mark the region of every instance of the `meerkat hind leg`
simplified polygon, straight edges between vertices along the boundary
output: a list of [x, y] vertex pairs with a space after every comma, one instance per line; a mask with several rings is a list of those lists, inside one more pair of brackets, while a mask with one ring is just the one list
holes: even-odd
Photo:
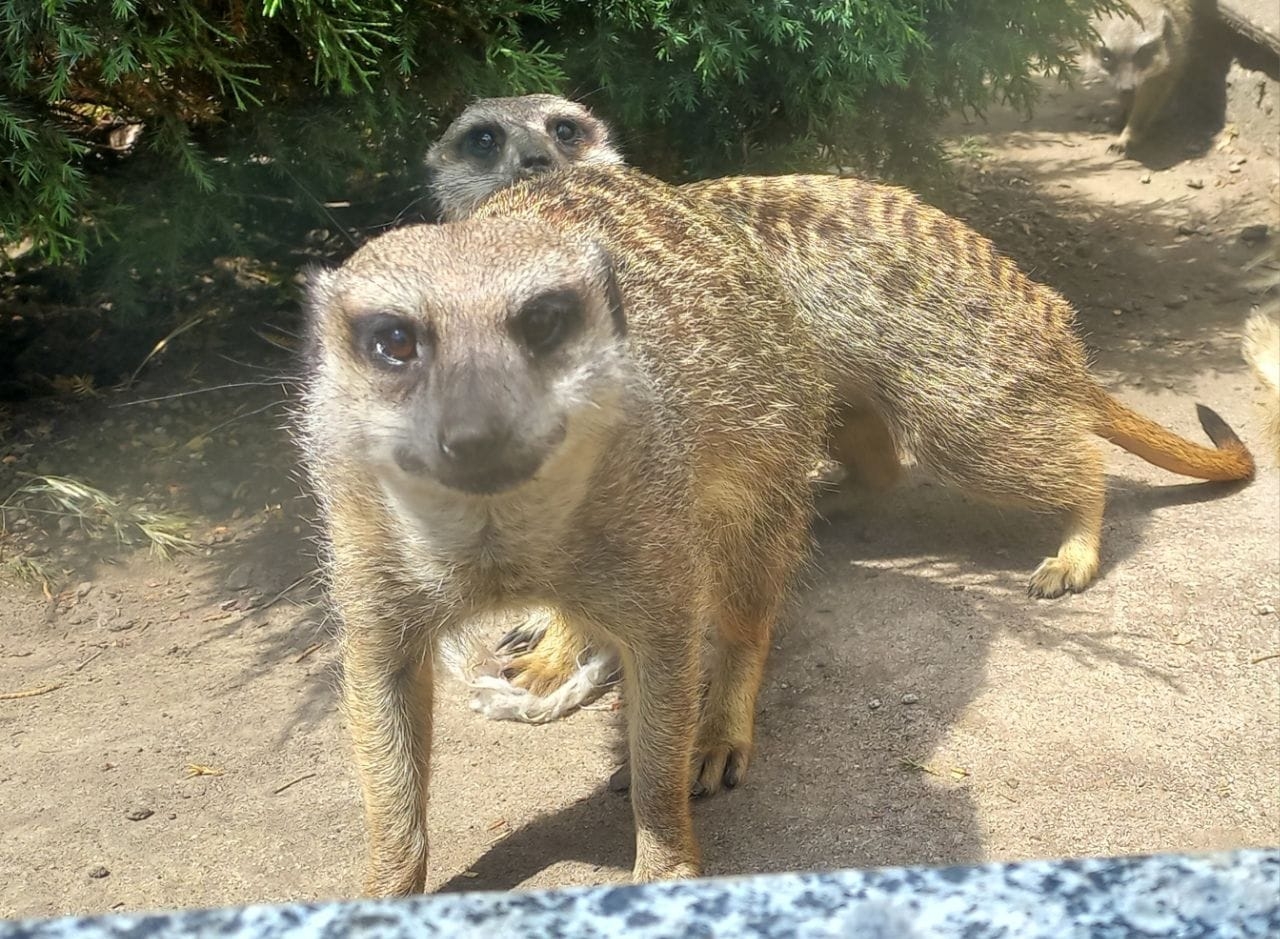
[[888, 489], [899, 481], [903, 472], [894, 438], [883, 420], [870, 408], [863, 406], [850, 406], [843, 409], [829, 437], [828, 445], [831, 456], [849, 471], [844, 486], [860, 486], [875, 490]]
[[[770, 496], [771, 504], [760, 505], [754, 520], [742, 526], [726, 525], [722, 530], [721, 556], [725, 559], [719, 584], [718, 621], [713, 635], [707, 690], [700, 721], [694, 769], [694, 795], [712, 795], [724, 787], [733, 788], [743, 782], [753, 752], [755, 712], [773, 627], [781, 611], [787, 584], [805, 552], [809, 509], [803, 498], [790, 498], [784, 490]], [[805, 482], [797, 479], [796, 494], [804, 492]]]

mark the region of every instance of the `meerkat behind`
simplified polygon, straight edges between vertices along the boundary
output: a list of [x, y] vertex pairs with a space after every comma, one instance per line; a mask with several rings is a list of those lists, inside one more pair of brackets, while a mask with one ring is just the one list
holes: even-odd
[[[709, 792], [741, 782], [751, 754], [755, 703], [773, 625], [788, 583], [808, 548], [812, 500], [807, 472], [822, 450], [831, 399], [811, 336], [753, 248], [673, 189], [625, 168], [547, 175], [501, 195], [505, 216], [400, 229], [371, 240], [337, 271], [318, 275], [311, 289], [312, 370], [303, 413], [303, 446], [328, 530], [331, 593], [343, 623], [344, 700], [365, 801], [370, 857], [366, 888], [379, 896], [422, 890], [427, 862], [426, 809], [435, 655], [440, 643], [476, 617], [528, 605], [554, 608], [560, 630], [620, 651], [627, 693], [637, 880], [695, 875], [700, 865], [688, 807], [691, 788]], [[713, 652], [704, 683], [700, 671], [704, 643]]]
[[1244, 354], [1263, 386], [1265, 399], [1264, 410], [1270, 444], [1274, 450], [1274, 458], [1280, 464], [1280, 311], [1267, 312], [1257, 311], [1251, 315], [1246, 323], [1244, 346]]
[[1195, 0], [1128, 0], [1136, 16], [1119, 13], [1104, 15], [1094, 22], [1100, 41], [1088, 51], [1093, 65], [1109, 82], [1120, 97], [1123, 114], [1121, 135], [1108, 148], [1116, 152], [1126, 153], [1146, 140], [1152, 127], [1160, 118], [1187, 65], [1198, 17]]
[[479, 99], [467, 108], [463, 116], [452, 123], [443, 137], [427, 150], [426, 163], [432, 172], [431, 191], [436, 195], [448, 192], [448, 199], [436, 199], [446, 222], [466, 217], [492, 192], [512, 182], [577, 163], [622, 163], [612, 143], [609, 128], [581, 105], [554, 95], [531, 95], [519, 97]]
[[[1044, 599], [1084, 589], [1097, 574], [1104, 496], [1103, 457], [1093, 438], [1098, 435], [1172, 472], [1210, 480], [1244, 480], [1254, 473], [1252, 457], [1228, 426], [1209, 409], [1201, 409], [1201, 422], [1218, 449], [1193, 444], [1129, 409], [1104, 392], [1089, 375], [1070, 304], [1053, 290], [1030, 280], [985, 238], [902, 189], [832, 176], [711, 179], [681, 186], [679, 190], [728, 222], [764, 257], [796, 303], [803, 324], [822, 351], [825, 376], [838, 390], [828, 451], [863, 479], [889, 485], [900, 473], [899, 452], [910, 452], [924, 471], [989, 501], [1067, 513], [1068, 528], [1056, 555], [1045, 559], [1032, 575], [1028, 592]], [[587, 659], [596, 674], [609, 674], [604, 653], [588, 651], [552, 619], [549, 629], [517, 627], [500, 646], [511, 682], [488, 682], [472, 703], [489, 716], [534, 721], [553, 720], [583, 700], [566, 690], [566, 678]], [[468, 161], [459, 148], [471, 117], [465, 112], [432, 150], [437, 160], [453, 159], [454, 175], [435, 178], [435, 197], [461, 214], [476, 202], [477, 188], [460, 182]], [[622, 162], [604, 123], [591, 117], [592, 163]], [[528, 127], [527, 101], [502, 99], [485, 102], [485, 121], [499, 121], [508, 105]], [[549, 117], [564, 110], [561, 98], [539, 103]], [[477, 215], [506, 211], [505, 204], [489, 205], [482, 196]], [[483, 178], [496, 192], [501, 183], [490, 173]]]

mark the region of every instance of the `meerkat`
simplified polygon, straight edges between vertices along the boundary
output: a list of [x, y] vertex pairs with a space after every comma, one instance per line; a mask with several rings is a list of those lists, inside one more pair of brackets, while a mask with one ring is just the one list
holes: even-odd
[[1266, 312], [1260, 310], [1253, 313], [1246, 322], [1243, 352], [1263, 387], [1265, 398], [1264, 410], [1269, 442], [1274, 451], [1274, 458], [1280, 465], [1280, 316], [1277, 311]]
[[494, 191], [513, 182], [555, 169], [582, 163], [620, 164], [607, 125], [596, 119], [587, 108], [558, 96], [538, 94], [518, 97], [478, 99], [450, 127], [448, 133], [428, 150], [426, 163], [434, 172], [433, 191], [449, 193], [448, 201], [438, 203], [444, 221], [463, 219]]
[[1099, 40], [1088, 52], [1088, 58], [1098, 73], [1104, 75], [1120, 97], [1122, 111], [1120, 136], [1108, 146], [1110, 151], [1124, 154], [1143, 144], [1153, 126], [1161, 116], [1188, 63], [1191, 43], [1203, 13], [1204, 0], [1128, 0], [1134, 15], [1121, 12], [1103, 15], [1093, 23]]
[[[1103, 456], [1092, 437], [1099, 436], [1171, 472], [1209, 480], [1244, 480], [1254, 475], [1253, 457], [1226, 424], [1206, 407], [1199, 410], [1202, 425], [1218, 449], [1195, 445], [1129, 409], [1102, 390], [1089, 374], [1071, 305], [1056, 292], [1029, 279], [983, 236], [900, 188], [833, 176], [711, 179], [678, 187], [705, 210], [730, 222], [778, 275], [822, 353], [823, 376], [838, 390], [828, 453], [863, 479], [887, 486], [900, 476], [902, 451], [933, 476], [989, 501], [1067, 513], [1067, 530], [1056, 555], [1045, 559], [1031, 576], [1028, 591], [1045, 599], [1086, 588], [1098, 570], [1104, 493]], [[599, 693], [601, 683], [583, 678], [611, 673], [610, 653], [586, 647], [551, 616], [511, 630], [496, 649], [505, 664], [502, 677], [477, 679], [472, 706], [487, 716], [534, 722], [553, 720]], [[474, 185], [459, 183], [476, 157], [460, 144], [474, 122], [469, 110], [431, 147], [435, 197], [454, 217], [499, 213], [506, 203], [489, 204]], [[573, 114], [595, 144], [591, 164], [622, 163], [606, 125], [565, 100], [541, 95], [536, 104], [543, 116], [525, 126], [548, 126], [561, 114]], [[486, 126], [499, 130], [508, 105], [526, 122], [529, 104], [522, 99], [489, 99], [481, 104]], [[475, 169], [495, 193], [503, 184], [494, 173]], [[529, 141], [507, 136], [516, 151]]]
[[[834, 391], [823, 381], [818, 350], [777, 280], [749, 242], [679, 191], [624, 167], [542, 176], [491, 199], [487, 218], [398, 229], [371, 240], [336, 271], [316, 273], [310, 287], [311, 370], [301, 422], [303, 448], [324, 517], [332, 598], [343, 623], [344, 702], [364, 797], [370, 855], [365, 889], [378, 896], [421, 891], [428, 857], [426, 824], [435, 654], [441, 642], [474, 619], [515, 607], [553, 607], [562, 630], [619, 651], [627, 691], [636, 881], [696, 875], [700, 869], [688, 797], [741, 782], [751, 754], [755, 703], [773, 625], [788, 583], [807, 552], [813, 499], [807, 473], [822, 451]], [[702, 689], [703, 651], [712, 653]]]

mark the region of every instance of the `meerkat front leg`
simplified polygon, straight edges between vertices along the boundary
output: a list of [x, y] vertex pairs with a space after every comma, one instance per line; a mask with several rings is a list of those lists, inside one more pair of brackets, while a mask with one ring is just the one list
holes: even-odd
[[1156, 123], [1173, 87], [1173, 80], [1167, 75], [1153, 76], [1137, 90], [1122, 133], [1109, 149], [1126, 155], [1132, 149], [1142, 145], [1148, 137], [1151, 127]]
[[1086, 588], [1096, 577], [1098, 569], [1105, 498], [1101, 492], [1085, 494], [1080, 504], [1069, 509], [1069, 519], [1058, 553], [1053, 557], [1044, 559], [1032, 574], [1027, 593], [1036, 598], [1052, 599], [1069, 592], [1079, 592]]
[[690, 800], [691, 765], [697, 725], [699, 676], [697, 631], [684, 623], [687, 632], [655, 642], [629, 642], [623, 646], [624, 681], [626, 686], [631, 776], [630, 794], [636, 826], [636, 858], [633, 876], [636, 882], [692, 877], [700, 873], [700, 853], [693, 833]]
[[427, 798], [432, 735], [433, 655], [427, 641], [404, 642], [401, 623], [371, 622], [347, 615], [343, 655], [343, 707], [352, 735], [365, 812], [368, 843], [368, 861], [364, 889], [367, 895], [382, 897], [418, 893], [424, 889], [428, 851], [427, 826]]

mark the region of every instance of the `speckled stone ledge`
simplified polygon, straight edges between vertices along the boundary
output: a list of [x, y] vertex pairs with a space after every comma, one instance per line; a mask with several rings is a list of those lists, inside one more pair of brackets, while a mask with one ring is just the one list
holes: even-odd
[[417, 936], [486, 939], [490, 937], [673, 939], [686, 936], [743, 939], [937, 939], [955, 937], [970, 939], [1119, 939], [1169, 937], [1180, 939], [1277, 939], [1280, 935], [1280, 850], [1248, 850], [1229, 853], [1034, 862], [941, 868], [910, 868], [728, 878], [642, 886], [582, 888], [529, 892], [437, 895], [404, 900], [258, 906], [205, 911], [0, 922], [0, 939], [131, 939], [220, 936], [241, 939], [337, 939], [341, 937]]

